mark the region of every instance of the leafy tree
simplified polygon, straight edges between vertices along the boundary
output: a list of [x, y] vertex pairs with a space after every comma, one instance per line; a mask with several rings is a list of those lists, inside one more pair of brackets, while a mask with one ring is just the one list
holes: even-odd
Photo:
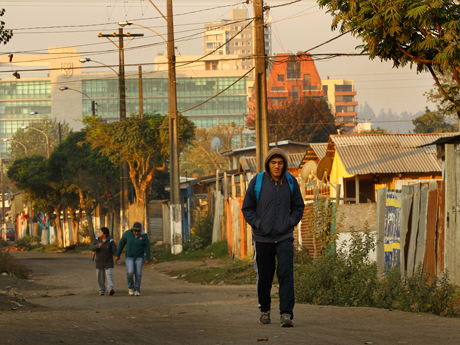
[[418, 117], [412, 121], [415, 127], [414, 132], [417, 133], [437, 133], [454, 132], [458, 131], [458, 125], [459, 124], [455, 125], [446, 121], [446, 117], [439, 113], [431, 111], [426, 107], [424, 114]]
[[[203, 128], [195, 130], [195, 139], [191, 142], [190, 146], [185, 149], [181, 159], [181, 174], [185, 174], [188, 176], [205, 176], [216, 172], [216, 170], [223, 170], [228, 164], [228, 158], [221, 155], [221, 152], [227, 151], [232, 149], [240, 143], [243, 128], [232, 123], [227, 125], [214, 126], [209, 128]], [[220, 138], [220, 147], [216, 150], [211, 147], [211, 143], [214, 137]]]
[[[10, 142], [9, 150], [9, 155], [11, 158], [24, 157], [25, 153], [24, 147], [20, 143], [26, 146], [28, 151], [29, 156], [40, 155], [46, 157], [47, 151], [46, 139], [45, 135], [34, 129], [25, 129], [19, 128], [12, 137], [13, 141]], [[70, 132], [70, 129], [68, 123], [60, 123], [55, 119], [44, 119], [46, 120], [32, 122], [29, 127], [35, 128], [47, 134], [50, 141], [50, 151], [52, 152], [58, 145], [60, 141], [65, 139]], [[59, 125], [61, 128], [61, 135], [59, 135]]]
[[59, 238], [59, 246], [64, 247], [63, 237], [63, 233], [59, 218], [62, 208], [65, 203], [66, 199], [71, 198], [76, 193], [75, 186], [67, 183], [63, 180], [60, 172], [50, 166], [50, 162], [41, 156], [34, 155], [30, 157], [19, 158], [15, 160], [8, 170], [8, 176], [20, 189], [24, 191], [29, 198], [32, 199], [35, 207], [45, 211], [54, 227], [55, 234], [55, 238]]
[[[460, 77], [460, 55], [458, 38], [460, 34], [460, 8], [457, 1], [449, 0], [401, 0], [396, 2], [383, 0], [366, 1], [354, 0], [318, 0], [320, 7], [326, 7], [333, 17], [332, 29], [339, 27], [342, 33], [350, 32], [364, 41], [363, 45], [359, 46], [363, 53], [369, 53], [371, 60], [377, 57], [383, 60], [393, 61], [395, 67], [403, 67], [408, 64], [416, 66], [417, 72], [429, 71], [445, 100], [449, 104], [447, 108], [454, 111], [460, 120], [460, 99], [459, 95]], [[441, 75], [451, 76], [455, 82], [454, 86], [442, 84]]]
[[[283, 109], [273, 109], [269, 110], [267, 119], [269, 128], [269, 141], [271, 142], [289, 139], [302, 142], [327, 142], [330, 134], [336, 134], [339, 127], [335, 125], [335, 120], [326, 101], [321, 99], [308, 98], [299, 102], [287, 103]], [[248, 118], [247, 122], [247, 126], [251, 128], [255, 127], [255, 123], [254, 118]]]
[[[86, 142], [90, 144], [92, 149], [98, 148], [101, 154], [107, 156], [112, 163], [119, 166], [123, 160], [129, 164], [129, 177], [135, 191], [135, 203], [140, 215], [145, 216], [145, 212], [155, 175], [158, 170], [165, 169], [166, 159], [169, 155], [169, 121], [167, 117], [156, 114], [145, 114], [142, 120], [133, 114], [124, 121], [109, 123], [102, 122], [100, 117], [86, 117], [85, 122], [87, 126], [87, 135]], [[178, 123], [179, 151], [192, 140], [195, 128], [194, 124], [184, 116], [178, 115]]]
[[[12, 30], [5, 29], [5, 22], [1, 21], [0, 22], [0, 43], [7, 44], [8, 41], [12, 38], [13, 34]], [[0, 17], [2, 17], [5, 13], [5, 9], [0, 9]]]
[[114, 195], [119, 188], [119, 168], [115, 167], [108, 157], [99, 154], [99, 148], [91, 149], [91, 144], [84, 142], [86, 139], [86, 132], [80, 131], [81, 132], [71, 133], [53, 152], [50, 159], [50, 164], [53, 170], [60, 172], [63, 180], [70, 185], [75, 185], [75, 189], [78, 191], [73, 198], [68, 197], [66, 201], [66, 205], [69, 209], [71, 218], [74, 239], [78, 239], [79, 218], [76, 213], [77, 209], [79, 208], [85, 211], [89, 228], [90, 240], [94, 241], [95, 235], [92, 223], [92, 213], [104, 198], [109, 203], [109, 216], [115, 213]]
[[[439, 87], [435, 87], [423, 95], [427, 97], [427, 101], [431, 102], [436, 104], [436, 112], [450, 117], [453, 119], [457, 119], [457, 111], [448, 105], [445, 100], [445, 96], [441, 93]], [[439, 78], [441, 85], [449, 85], [449, 87], [456, 87], [456, 81], [452, 79], [452, 75], [440, 75]]]

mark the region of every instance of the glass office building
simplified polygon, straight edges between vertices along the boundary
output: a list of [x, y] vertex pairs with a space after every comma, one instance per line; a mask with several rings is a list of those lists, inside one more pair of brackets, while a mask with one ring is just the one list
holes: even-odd
[[[187, 116], [200, 128], [204, 128], [232, 122], [240, 126], [244, 126], [244, 118], [247, 113], [246, 79], [244, 78], [237, 82], [238, 77], [198, 77], [194, 78], [177, 78], [177, 105], [179, 113], [195, 106], [199, 106], [183, 113]], [[89, 96], [83, 98], [83, 115], [90, 115], [92, 111], [92, 99], [97, 103], [97, 114], [109, 120], [119, 119], [118, 79], [100, 79], [96, 80], [82, 80], [82, 91]], [[168, 78], [144, 78], [143, 83], [143, 104], [144, 112], [157, 112], [165, 116], [168, 111]], [[126, 98], [127, 116], [131, 113], [139, 114], [139, 94], [138, 79], [127, 78], [126, 83]], [[206, 101], [212, 96], [227, 88], [230, 87], [216, 98]]]
[[[45, 118], [50, 118], [52, 113], [51, 98], [51, 82], [46, 80], [38, 81], [21, 81], [0, 81], [0, 140], [6, 138], [11, 138], [18, 129], [35, 121], [41, 120]], [[7, 156], [8, 144], [0, 145], [1, 155], [3, 157]], [[35, 116], [30, 114], [35, 112]]]

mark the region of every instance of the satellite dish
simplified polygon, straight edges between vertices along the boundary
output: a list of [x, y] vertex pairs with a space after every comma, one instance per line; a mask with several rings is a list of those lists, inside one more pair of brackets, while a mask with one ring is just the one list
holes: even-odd
[[211, 145], [211, 150], [217, 152], [219, 151], [219, 146], [220, 148], [221, 141], [219, 137], [214, 137], [211, 142], [210, 147]]
[[313, 176], [311, 178], [310, 175], [316, 175], [317, 171], [317, 165], [315, 161], [311, 160], [309, 161], [307, 161], [304, 165], [301, 172], [301, 178], [306, 181], [308, 182], [308, 181], [312, 180]]
[[326, 180], [327, 182], [327, 178], [331, 171], [332, 165], [332, 161], [330, 157], [326, 156], [319, 161], [317, 171], [317, 175], [320, 180]]

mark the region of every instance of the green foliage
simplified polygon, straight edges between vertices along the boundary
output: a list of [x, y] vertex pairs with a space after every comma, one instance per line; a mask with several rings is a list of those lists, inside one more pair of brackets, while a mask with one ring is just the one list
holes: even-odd
[[[59, 122], [55, 119], [46, 119], [38, 121], [32, 121], [29, 125], [29, 129], [25, 129], [19, 128], [12, 137], [13, 141], [9, 142], [8, 154], [13, 159], [19, 158], [25, 156], [25, 152], [24, 145], [27, 149], [29, 156], [38, 155], [45, 157], [47, 156], [47, 149], [46, 138], [44, 134], [36, 130], [30, 128], [35, 128], [45, 133], [49, 137], [50, 145], [50, 150], [51, 152], [58, 146], [60, 141], [59, 134]], [[64, 140], [69, 135], [70, 131], [68, 123], [60, 123], [61, 129], [61, 140]]]
[[295, 272], [295, 278], [296, 298], [298, 302], [344, 306], [363, 306], [394, 309], [415, 312], [427, 312], [437, 314], [453, 313], [452, 308], [456, 295], [456, 289], [450, 284], [447, 271], [441, 279], [435, 278], [430, 282], [426, 273], [419, 266], [413, 277], [400, 277], [399, 269], [393, 268], [385, 276], [379, 279], [376, 263], [369, 260], [369, 253], [376, 248], [376, 240], [368, 230], [362, 234], [351, 232], [351, 241], [344, 244], [343, 249], [330, 253], [324, 253], [319, 260], [309, 259], [302, 253], [296, 255]]
[[[1, 21], [0, 22], [0, 43], [7, 44], [10, 39], [11, 39], [13, 35], [13, 32], [14, 31], [5, 29], [5, 22]], [[3, 9], [0, 9], [0, 17], [2, 17], [5, 13], [5, 9], [1, 8]]]
[[447, 120], [445, 116], [439, 113], [431, 111], [426, 107], [424, 114], [411, 121], [415, 125], [414, 133], [437, 133], [454, 132], [458, 132], [458, 124], [454, 124]]
[[[320, 7], [325, 7], [334, 18], [332, 24], [333, 30], [339, 27], [342, 33], [349, 32], [363, 40], [363, 45], [359, 46], [363, 53], [369, 53], [371, 60], [377, 57], [383, 60], [393, 61], [394, 67], [415, 66], [418, 72], [430, 72], [444, 98], [450, 103], [448, 107], [460, 117], [460, 101], [458, 89], [460, 82], [458, 71], [460, 60], [458, 36], [460, 36], [460, 10], [457, 1], [449, 0], [402, 0], [395, 2], [383, 0], [368, 1], [352, 0], [318, 0]], [[443, 75], [451, 76], [455, 80], [456, 86], [440, 87], [439, 78]]]
[[[289, 139], [302, 142], [327, 142], [329, 138], [330, 133], [336, 133], [340, 126], [335, 126], [335, 119], [327, 103], [323, 98], [315, 99], [311, 97], [298, 102], [288, 103], [281, 109], [270, 109], [268, 113], [267, 120], [269, 127], [269, 141], [271, 142]], [[255, 117], [250, 115], [247, 120], [247, 126], [250, 128], [255, 128]]]
[[[185, 148], [181, 158], [181, 174], [186, 175], [190, 177], [195, 176], [204, 176], [215, 173], [218, 170], [225, 170], [228, 165], [228, 158], [221, 155], [222, 152], [234, 149], [240, 144], [243, 127], [238, 127], [233, 123], [223, 125], [197, 129], [195, 131], [195, 137], [189, 146]], [[214, 137], [220, 138], [220, 146], [217, 152], [211, 148], [211, 143]]]
[[213, 224], [211, 216], [207, 216], [201, 219], [196, 222], [195, 227], [192, 231], [192, 234], [189, 239], [184, 245], [184, 251], [191, 251], [199, 249], [203, 249], [209, 246], [212, 242], [212, 236]]
[[328, 253], [332, 248], [337, 238], [337, 234], [343, 228], [341, 219], [337, 221], [335, 232], [332, 232], [332, 227], [336, 220], [336, 206], [321, 199], [320, 201], [309, 205], [305, 209], [305, 221], [309, 230], [310, 234], [315, 240], [321, 244], [322, 253]]
[[[98, 149], [100, 154], [107, 157], [112, 163], [118, 166], [122, 161], [126, 161], [129, 166], [129, 176], [136, 192], [136, 203], [145, 202], [144, 198], [146, 194], [148, 199], [156, 172], [161, 169], [169, 155], [169, 118], [158, 114], [144, 114], [143, 120], [133, 114], [125, 120], [109, 123], [102, 122], [102, 118], [94, 116], [86, 117], [84, 121], [87, 126], [85, 142], [91, 145], [91, 149]], [[179, 115], [177, 120], [178, 130], [178, 149], [180, 150], [192, 140], [195, 128], [194, 124], [184, 116]]]
[[31, 275], [32, 271], [25, 266], [18, 262], [18, 260], [7, 251], [0, 250], [0, 272], [7, 272], [8, 274], [21, 279], [27, 279]]
[[22, 248], [28, 250], [26, 251], [30, 251], [35, 248], [41, 246], [39, 238], [32, 235], [27, 235], [20, 239], [16, 240], [15, 243], [16, 247]]

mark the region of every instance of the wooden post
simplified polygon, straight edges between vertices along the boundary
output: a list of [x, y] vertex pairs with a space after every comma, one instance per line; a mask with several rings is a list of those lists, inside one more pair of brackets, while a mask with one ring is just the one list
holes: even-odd
[[456, 174], [456, 167], [455, 160], [456, 162], [455, 145], [451, 144], [445, 144], [445, 165], [446, 163], [445, 172], [445, 211], [446, 209], [445, 218], [445, 241], [446, 245], [445, 250], [445, 267], [450, 273], [450, 278], [452, 283], [457, 285], [458, 283], [456, 278], [455, 265], [456, 249], [455, 251], [456, 228], [457, 187]]
[[236, 190], [235, 179], [235, 175], [232, 175], [231, 177], [231, 181], [232, 187], [231, 185], [232, 191], [232, 199], [236, 198]]
[[356, 204], [358, 204], [360, 203], [359, 190], [359, 175], [355, 175], [355, 200]]
[[223, 180], [222, 184], [224, 200], [223, 203], [224, 210], [223, 213], [223, 239], [227, 241], [227, 245], [229, 246], [228, 233], [228, 223], [229, 225], [228, 218], [228, 203], [227, 182], [227, 174], [224, 170], [223, 176]]
[[384, 240], [385, 218], [386, 196], [387, 190], [386, 186], [377, 190], [377, 234], [378, 238], [377, 249], [377, 261], [378, 273], [381, 277], [384, 273], [384, 263], [385, 259]]

